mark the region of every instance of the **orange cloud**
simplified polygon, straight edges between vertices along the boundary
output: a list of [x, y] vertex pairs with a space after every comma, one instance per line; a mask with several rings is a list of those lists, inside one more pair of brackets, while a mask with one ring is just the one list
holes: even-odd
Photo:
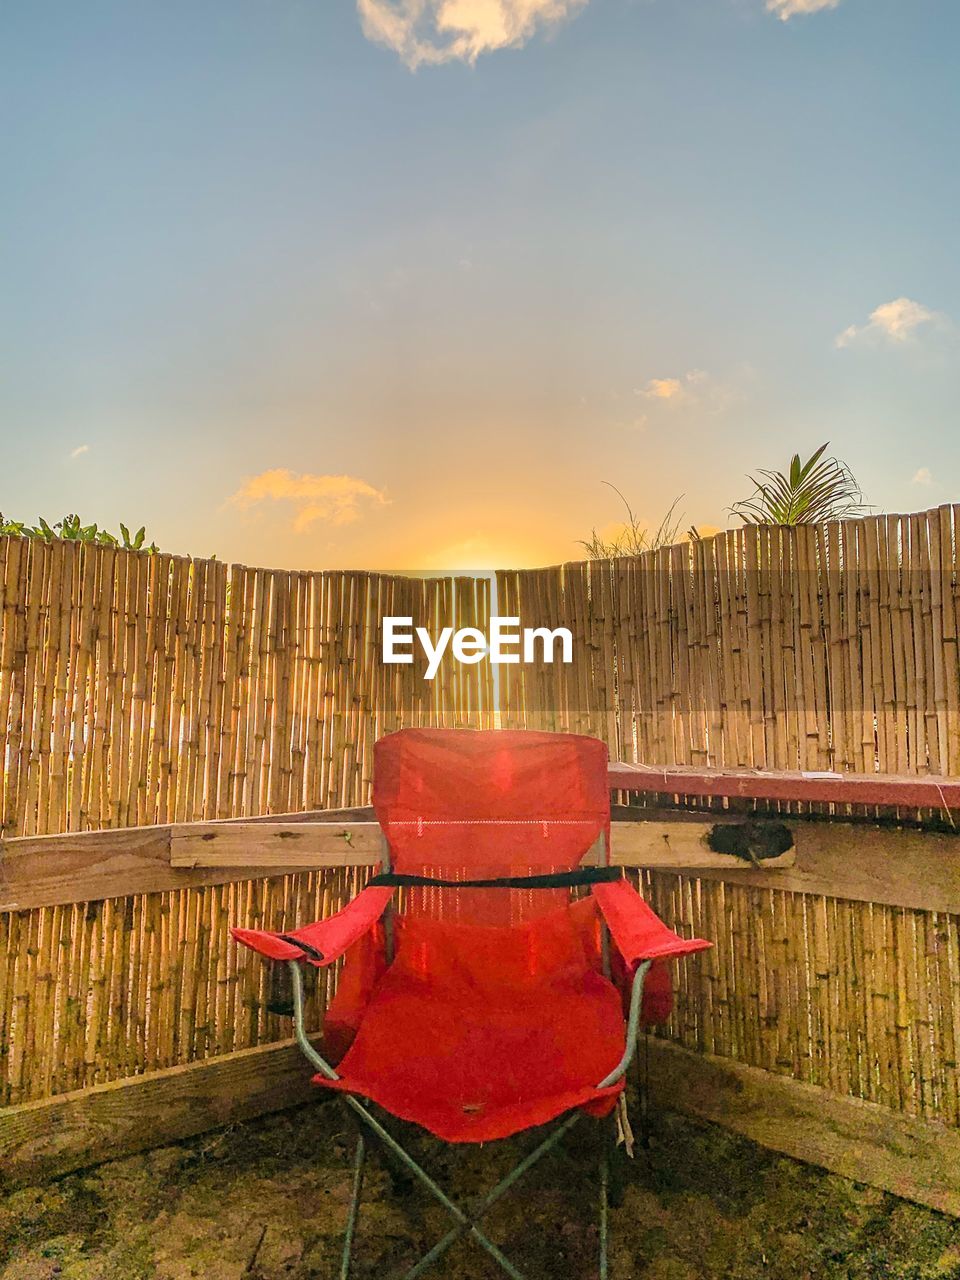
[[654, 399], [672, 400], [683, 395], [683, 387], [679, 379], [672, 378], [664, 379], [651, 379], [647, 384], [644, 394]]
[[385, 494], [361, 479], [345, 475], [314, 475], [307, 473], [295, 473], [288, 469], [280, 468], [265, 471], [247, 479], [228, 501], [244, 510], [266, 501], [290, 503], [294, 510], [293, 529], [303, 533], [318, 521], [340, 524], [350, 523], [359, 517], [361, 503], [386, 504], [388, 500]]
[[637, 393], [648, 399], [676, 404], [692, 398], [697, 388], [703, 384], [707, 376], [702, 370], [695, 369], [689, 371], [681, 377], [655, 378], [649, 380]]

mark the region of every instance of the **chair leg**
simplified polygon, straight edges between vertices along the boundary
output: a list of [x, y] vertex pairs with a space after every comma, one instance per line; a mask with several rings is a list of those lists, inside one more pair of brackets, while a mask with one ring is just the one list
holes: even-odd
[[636, 1054], [636, 1085], [638, 1101], [639, 1123], [639, 1146], [646, 1152], [651, 1146], [650, 1135], [649, 1055], [649, 1030], [644, 1027], [642, 1035], [642, 1053]]
[[382, 1124], [354, 1097], [346, 1095], [345, 1101], [381, 1141], [385, 1144], [444, 1207], [460, 1226], [499, 1263], [502, 1269], [515, 1280], [524, 1280], [502, 1252], [477, 1225], [475, 1219], [454, 1203], [431, 1177], [404, 1149]]
[[[401, 1280], [416, 1280], [458, 1240], [470, 1230], [471, 1223], [474, 1227], [477, 1220], [484, 1214], [549, 1150], [557, 1145], [562, 1138], [580, 1118], [580, 1112], [570, 1116], [551, 1133], [481, 1200], [472, 1207], [471, 1222], [455, 1227], [428, 1252], [417, 1264], [404, 1274]], [[523, 1280], [522, 1275], [501, 1257], [499, 1261], [501, 1266], [513, 1280]]]
[[[399, 1197], [407, 1197], [414, 1190], [414, 1181], [409, 1172], [385, 1143], [374, 1132], [366, 1136], [367, 1148], [367, 1157], [374, 1155], [378, 1158], [389, 1178], [392, 1192]], [[345, 1100], [341, 1100], [343, 1108], [351, 1126], [359, 1134], [364, 1132], [365, 1121], [353, 1112]], [[390, 1125], [390, 1117], [381, 1121], [396, 1141], [396, 1135], [392, 1130], [396, 1127]]]
[[[413, 1280], [436, 1262], [452, 1244], [463, 1236], [468, 1236], [492, 1257], [511, 1280], [524, 1280], [523, 1275], [479, 1227], [478, 1218], [496, 1203], [537, 1160], [560, 1141], [562, 1137], [580, 1118], [581, 1112], [573, 1112], [491, 1191], [468, 1211], [452, 1201], [430, 1176], [363, 1104], [350, 1095], [345, 1095], [345, 1103], [374, 1135], [450, 1214], [456, 1225], [410, 1270], [404, 1274], [404, 1280]], [[358, 1144], [354, 1170], [354, 1191], [344, 1248], [340, 1280], [349, 1280], [350, 1255], [357, 1218], [362, 1180], [364, 1150], [362, 1139]], [[606, 1279], [606, 1212], [608, 1167], [605, 1163], [602, 1167], [603, 1197], [601, 1216], [603, 1246], [601, 1275]], [[608, 1160], [605, 1145], [603, 1159]]]
[[608, 1280], [608, 1231], [610, 1164], [610, 1140], [605, 1132], [601, 1137], [600, 1168], [599, 1242], [599, 1280]]
[[608, 1154], [608, 1207], [613, 1210], [622, 1207], [625, 1191], [629, 1158], [624, 1147], [618, 1142], [619, 1132], [617, 1114], [615, 1114], [603, 1137], [607, 1144]]
[[362, 1132], [358, 1137], [354, 1162], [352, 1195], [345, 1235], [340, 1272], [340, 1280], [349, 1280], [352, 1251], [359, 1211], [359, 1207], [362, 1190], [365, 1155], [365, 1141]]

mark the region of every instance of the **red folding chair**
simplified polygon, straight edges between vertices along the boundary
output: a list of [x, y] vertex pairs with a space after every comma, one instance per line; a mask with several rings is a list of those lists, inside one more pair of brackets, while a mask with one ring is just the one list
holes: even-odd
[[[606, 747], [584, 736], [533, 732], [407, 729], [381, 739], [375, 747], [374, 807], [385, 836], [384, 870], [339, 914], [284, 935], [234, 928], [236, 940], [291, 967], [296, 1041], [317, 1072], [314, 1083], [341, 1092], [361, 1123], [340, 1278], [348, 1278], [362, 1187], [366, 1130], [443, 1205], [454, 1222], [449, 1232], [404, 1275], [414, 1280], [462, 1237], [471, 1237], [515, 1280], [522, 1275], [479, 1225], [485, 1212], [586, 1113], [616, 1127], [615, 1110], [636, 1045], [641, 1016], [662, 1016], [669, 1001], [669, 974], [662, 962], [709, 947], [708, 941], [683, 939], [664, 925], [609, 860], [610, 807]], [[452, 1201], [374, 1113], [372, 1104], [451, 1143], [483, 1143], [556, 1121], [558, 1125], [482, 1201], [464, 1206]], [[348, 1046], [335, 1067], [312, 1046], [303, 1022], [303, 965], [330, 965], [346, 955], [338, 990], [326, 1014], [324, 1045]], [[610, 1145], [603, 1141], [600, 1174], [600, 1276], [606, 1278]], [[624, 998], [611, 979], [623, 978]], [[575, 900], [571, 890], [591, 890]]]

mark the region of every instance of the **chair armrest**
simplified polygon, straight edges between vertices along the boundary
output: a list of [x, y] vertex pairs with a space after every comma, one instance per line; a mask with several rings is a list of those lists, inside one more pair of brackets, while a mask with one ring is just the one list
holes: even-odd
[[702, 939], [684, 939], [666, 926], [626, 879], [613, 882], [594, 885], [592, 891], [615, 944], [627, 965], [632, 967], [644, 961], [660, 960], [683, 956], [710, 948], [714, 944]]
[[364, 890], [345, 907], [330, 917], [284, 934], [232, 927], [231, 934], [236, 941], [270, 959], [288, 961], [306, 961], [319, 967], [334, 963], [356, 941], [373, 928], [383, 913], [394, 892], [392, 887], [371, 887]]

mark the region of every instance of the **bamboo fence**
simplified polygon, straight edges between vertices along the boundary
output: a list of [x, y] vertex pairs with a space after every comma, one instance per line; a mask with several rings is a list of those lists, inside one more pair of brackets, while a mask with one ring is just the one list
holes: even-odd
[[295, 573], [57, 542], [2, 537], [0, 545], [0, 828], [8, 837], [364, 804], [369, 792], [372, 746], [377, 737], [405, 725], [432, 724], [479, 727], [491, 721], [491, 687], [488, 667], [460, 667], [447, 657], [434, 681], [423, 680], [423, 662], [385, 666], [379, 659], [383, 615], [409, 616], [432, 631], [454, 617], [459, 625], [485, 625], [489, 588], [486, 579], [417, 579], [370, 573]]
[[[485, 625], [491, 602], [484, 580], [411, 580], [366, 573], [298, 574], [15, 539], [1, 541], [0, 732], [3, 824], [10, 835], [232, 817], [362, 804], [368, 799], [372, 742], [405, 724], [526, 726], [597, 734], [622, 760], [752, 768], [960, 774], [960, 677], [957, 652], [960, 507], [872, 519], [793, 531], [745, 530], [627, 560], [498, 574], [498, 613], [574, 631], [574, 664], [500, 667], [498, 708], [487, 666], [445, 667], [433, 684], [422, 680], [422, 665], [384, 668], [378, 660], [380, 617], [402, 613], [425, 625]], [[960, 1125], [960, 916], [657, 872], [643, 874], [651, 904], [680, 931], [713, 938], [717, 948], [679, 971], [678, 1004], [667, 1033], [684, 1045], [950, 1125]], [[270, 1012], [265, 967], [235, 952], [226, 927], [238, 920], [278, 929], [337, 910], [353, 894], [365, 872], [345, 868], [0, 914], [0, 1104], [14, 1104], [276, 1040], [288, 1026]]]
[[910, 910], [833, 898], [645, 872], [643, 894], [656, 911], [683, 935], [709, 937], [716, 945], [693, 964], [677, 967], [677, 1003], [666, 1034], [692, 1050], [713, 1054], [948, 1125], [960, 1125], [960, 915]]
[[[229, 939], [229, 926], [240, 921], [280, 931], [336, 912], [361, 888], [368, 869], [336, 869], [0, 914], [0, 1105], [31, 1101], [279, 1040], [290, 1034], [289, 1021], [272, 1012], [271, 966], [250, 962]], [[316, 1022], [338, 975], [333, 970], [313, 971], [310, 1012]]]
[[501, 677], [502, 724], [584, 732], [605, 738], [615, 759], [648, 763], [795, 770], [960, 774], [960, 683], [957, 640], [960, 621], [960, 512], [958, 507], [791, 529], [747, 528], [628, 559], [572, 563], [553, 569], [499, 573], [498, 610], [528, 626], [570, 626], [575, 638], [573, 664], [503, 667]]

